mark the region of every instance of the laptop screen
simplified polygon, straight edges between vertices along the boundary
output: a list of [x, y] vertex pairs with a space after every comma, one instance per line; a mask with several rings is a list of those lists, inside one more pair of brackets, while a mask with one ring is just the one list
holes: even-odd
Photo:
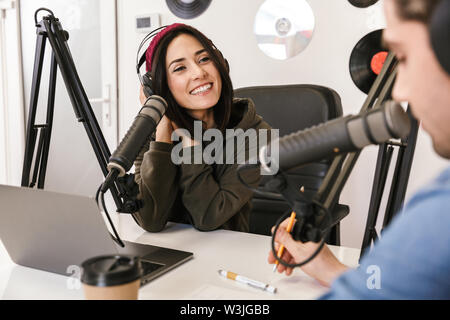
[[94, 199], [82, 196], [59, 193], [29, 188], [0, 185], [0, 237], [12, 260], [17, 264], [46, 271], [67, 275], [71, 267], [81, 265], [83, 261], [95, 256], [122, 253], [141, 257], [142, 266], [144, 270], [143, 282], [147, 282], [162, 274], [193, 257], [193, 253], [177, 250], [125, 241], [125, 248], [118, 247], [113, 241], [98, 207]]

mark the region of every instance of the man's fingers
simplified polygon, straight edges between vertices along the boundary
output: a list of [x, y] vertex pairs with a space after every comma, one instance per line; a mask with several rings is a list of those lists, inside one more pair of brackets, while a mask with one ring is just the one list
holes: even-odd
[[290, 233], [289, 233], [285, 230], [282, 229], [277, 232], [276, 238], [275, 236], [275, 241], [285, 246], [285, 251], [287, 250], [292, 257], [296, 258], [296, 254], [298, 247], [300, 244], [293, 239]]
[[[289, 223], [290, 218], [287, 218], [280, 224], [278, 229], [282, 229], [286, 230], [287, 227]], [[275, 226], [274, 225], [271, 229], [271, 230], [272, 235], [275, 229]], [[297, 219], [294, 219], [294, 225], [297, 221]]]
[[[281, 260], [287, 263], [292, 263], [290, 262], [292, 259], [292, 255], [285, 248], [283, 253], [281, 257]], [[283, 263], [279, 263], [279, 269], [278, 267], [279, 272], [281, 272], [286, 271], [284, 270], [288, 268], [285, 266], [281, 264]]]
[[[272, 250], [269, 251], [268, 262], [271, 263], [275, 263], [276, 261], [276, 259], [275, 258]], [[276, 243], [274, 244], [275, 250], [276, 254], [277, 253], [279, 249], [280, 245], [281, 244]]]
[[286, 246], [286, 245], [289, 241], [289, 239], [292, 239], [291, 235], [285, 229], [279, 228], [275, 237], [275, 241], [278, 243], [283, 245]]

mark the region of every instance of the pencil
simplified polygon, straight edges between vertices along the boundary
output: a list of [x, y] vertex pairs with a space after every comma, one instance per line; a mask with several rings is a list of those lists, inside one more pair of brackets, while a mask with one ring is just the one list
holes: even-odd
[[[296, 215], [297, 214], [293, 211], [291, 214], [290, 219], [287, 226], [286, 230], [289, 234], [291, 232], [293, 227]], [[284, 245], [281, 245], [277, 253], [278, 258], [282, 258], [281, 257], [284, 251]], [[275, 263], [273, 270], [274, 273], [279, 263], [278, 259]]]

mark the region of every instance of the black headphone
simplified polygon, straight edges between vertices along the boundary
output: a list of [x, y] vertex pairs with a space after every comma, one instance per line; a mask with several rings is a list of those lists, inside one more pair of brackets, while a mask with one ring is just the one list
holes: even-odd
[[[151, 39], [158, 34], [158, 32], [167, 27], [167, 25], [158, 28], [152, 31], [144, 37], [139, 46], [137, 53], [136, 62], [136, 66], [138, 77], [140, 82], [143, 87], [143, 91], [146, 98], [150, 97], [153, 93], [152, 79], [149, 71], [142, 75], [141, 76], [140, 69], [146, 60], [146, 49], [139, 59], [138, 58], [141, 50], [145, 43]], [[225, 63], [225, 66], [228, 74], [230, 70], [228, 62], [224, 57], [220, 50], [219, 51], [210, 39], [212, 47], [219, 53], [219, 55]]]
[[447, 73], [450, 74], [450, 6], [450, 0], [442, 0], [437, 6], [434, 10], [429, 26], [430, 32], [431, 45], [440, 64]]
[[139, 53], [146, 42], [153, 38], [159, 31], [163, 29], [168, 26], [163, 26], [158, 28], [157, 28], [149, 33], [144, 38], [141, 42], [138, 48], [136, 60], [136, 68], [138, 76], [140, 82], [143, 87], [144, 94], [147, 98], [153, 95], [152, 86], [152, 81], [151, 77], [150, 72], [146, 72], [144, 75], [141, 75], [140, 70], [141, 67], [146, 60], [146, 49], [140, 58], [139, 57]]

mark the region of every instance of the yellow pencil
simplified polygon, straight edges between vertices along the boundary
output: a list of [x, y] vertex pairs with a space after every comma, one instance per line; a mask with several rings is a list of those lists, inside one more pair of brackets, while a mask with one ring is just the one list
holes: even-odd
[[[287, 226], [286, 230], [289, 234], [291, 232], [293, 227], [296, 215], [297, 214], [293, 211], [291, 214], [290, 219]], [[284, 245], [281, 245], [279, 249], [277, 255], [280, 259], [284, 251]], [[273, 270], [274, 273], [279, 263], [278, 260], [275, 263]]]

